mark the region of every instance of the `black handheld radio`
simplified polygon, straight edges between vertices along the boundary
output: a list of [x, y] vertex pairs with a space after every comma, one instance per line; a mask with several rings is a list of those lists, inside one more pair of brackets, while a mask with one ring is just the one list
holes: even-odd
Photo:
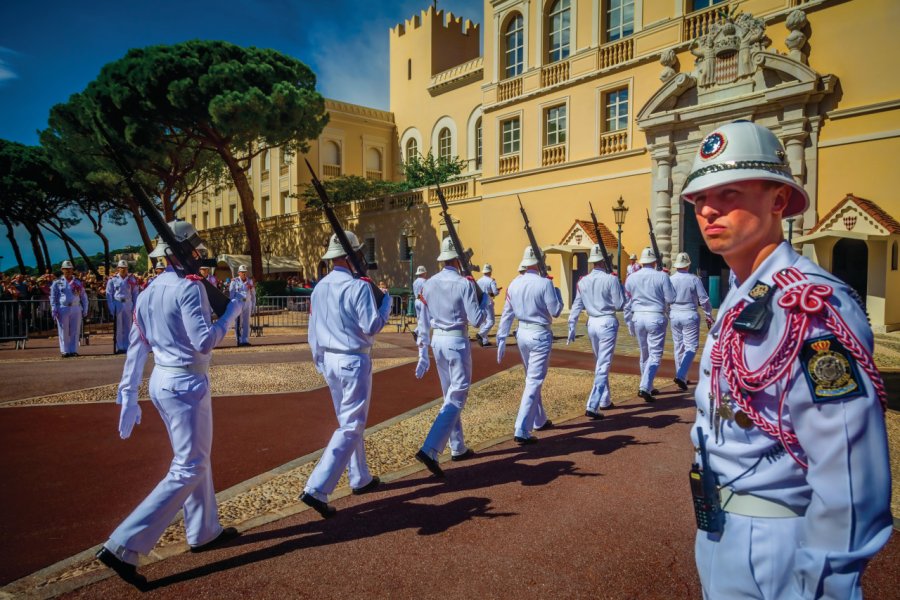
[[702, 429], [698, 426], [697, 434], [701, 459], [701, 467], [694, 463], [689, 473], [692, 497], [698, 529], [713, 533], [723, 532], [724, 523], [724, 512], [721, 508], [718, 486], [715, 475], [710, 468], [706, 449], [705, 438]]

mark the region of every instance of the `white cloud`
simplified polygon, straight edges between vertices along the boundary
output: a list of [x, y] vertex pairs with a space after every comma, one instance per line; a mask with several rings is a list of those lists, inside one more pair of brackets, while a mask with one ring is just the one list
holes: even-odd
[[352, 36], [335, 28], [328, 27], [317, 31], [313, 37], [314, 59], [318, 67], [318, 86], [325, 97], [386, 110], [389, 104], [388, 93], [388, 74], [389, 70], [388, 39], [386, 28], [376, 27], [368, 27]]
[[7, 48], [0, 46], [0, 86], [7, 81], [18, 78], [18, 74], [13, 69], [5, 57], [5, 56], [16, 55], [16, 52]]

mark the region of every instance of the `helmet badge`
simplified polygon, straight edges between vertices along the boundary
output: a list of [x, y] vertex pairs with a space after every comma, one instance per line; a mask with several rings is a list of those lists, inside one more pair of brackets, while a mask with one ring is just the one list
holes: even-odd
[[706, 137], [703, 141], [700, 148], [700, 157], [704, 160], [712, 159], [723, 151], [727, 144], [726, 138], [719, 132], [713, 132]]

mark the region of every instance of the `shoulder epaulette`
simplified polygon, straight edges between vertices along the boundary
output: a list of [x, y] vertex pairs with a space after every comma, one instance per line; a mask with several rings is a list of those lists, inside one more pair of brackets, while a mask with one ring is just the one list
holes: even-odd
[[194, 274], [188, 274], [185, 278], [191, 281], [197, 282], [202, 280], [202, 277], [198, 275]]

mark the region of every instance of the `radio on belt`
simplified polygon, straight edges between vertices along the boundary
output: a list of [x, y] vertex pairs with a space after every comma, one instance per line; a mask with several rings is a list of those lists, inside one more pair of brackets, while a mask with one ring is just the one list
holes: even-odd
[[723, 531], [724, 519], [724, 513], [721, 509], [719, 491], [715, 475], [709, 467], [704, 434], [699, 426], [697, 430], [702, 467], [694, 463], [689, 473], [692, 497], [698, 529], [709, 532], [718, 533]]

